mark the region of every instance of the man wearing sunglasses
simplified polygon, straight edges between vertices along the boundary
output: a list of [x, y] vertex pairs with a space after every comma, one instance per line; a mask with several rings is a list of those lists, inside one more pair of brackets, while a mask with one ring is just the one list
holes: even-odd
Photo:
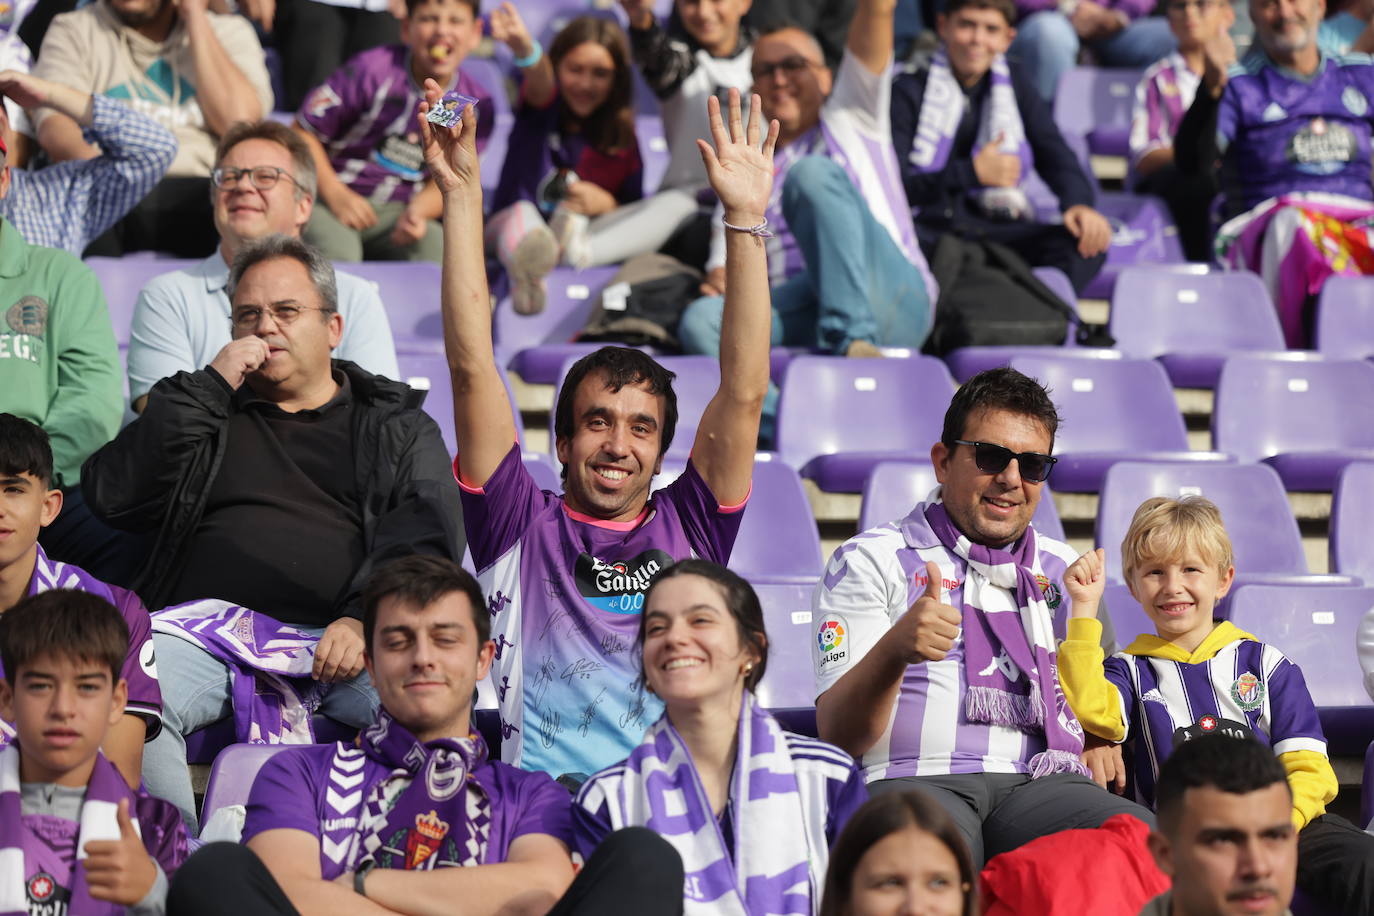
[[[1083, 761], [1083, 732], [1058, 686], [1055, 647], [1064, 632], [1067, 612], [1062, 578], [1076, 551], [1036, 531], [1031, 521], [1055, 462], [1051, 454], [1059, 415], [1044, 389], [1035, 381], [1009, 368], [981, 372], [958, 390], [946, 414], [941, 438], [930, 455], [940, 487], [904, 518], [856, 536], [834, 552], [815, 597], [817, 721], [820, 736], [860, 758], [871, 793], [919, 789], [941, 803], [955, 819], [977, 863], [1043, 835], [1071, 828], [1094, 827], [1117, 813], [1130, 813], [1152, 824], [1149, 811], [1095, 786]], [[1105, 631], [1104, 643], [1110, 648], [1115, 636]]]

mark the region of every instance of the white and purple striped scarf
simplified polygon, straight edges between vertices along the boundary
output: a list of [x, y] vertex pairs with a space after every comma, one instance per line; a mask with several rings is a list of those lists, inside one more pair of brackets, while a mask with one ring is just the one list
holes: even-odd
[[[1034, 756], [1029, 763], [1032, 778], [1054, 773], [1069, 772], [1090, 775], [1081, 760], [1084, 732], [1069, 706], [1058, 683], [1052, 619], [1040, 583], [1036, 581], [1037, 534], [1031, 526], [1009, 550], [972, 543], [953, 523], [941, 502], [926, 507], [925, 520], [942, 545], [967, 563], [961, 609], [967, 689], [964, 708], [969, 721], [1044, 731], [1048, 750]], [[1046, 697], [1054, 698], [1054, 714], [1047, 714]]]
[[262, 744], [309, 744], [315, 741], [312, 718], [327, 686], [310, 678], [318, 637], [262, 614], [221, 600], [200, 600], [164, 609], [151, 617], [153, 631], [190, 641], [229, 667], [236, 735], [238, 742]]
[[719, 825], [685, 743], [665, 714], [646, 732], [645, 739], [628, 757], [618, 797], [608, 798], [608, 804], [620, 807], [620, 823], [643, 825], [665, 837], [682, 857], [685, 875], [685, 915], [694, 916], [810, 916], [818, 905], [829, 850], [810, 848], [806, 811], [782, 727], [745, 691], [738, 724], [738, 748], [730, 789], [733, 811], [734, 861], [727, 851]]
[[[1013, 188], [992, 187], [976, 189], [970, 194], [984, 213], [1000, 219], [1019, 220], [1032, 218], [1035, 211], [1023, 189], [1033, 170], [1033, 156], [1026, 137], [1005, 55], [998, 55], [994, 60], [990, 72], [991, 84], [989, 97], [976, 135], [975, 153], [1002, 135], [1000, 151], [1016, 155], [1021, 162], [1020, 185]], [[946, 51], [941, 47], [932, 58], [912, 148], [907, 158], [918, 173], [939, 172], [945, 167], [968, 102], [965, 93], [950, 68]]]
[[[122, 905], [94, 899], [90, 896], [82, 864], [86, 858], [85, 844], [93, 840], [118, 840], [121, 836], [117, 815], [118, 800], [132, 797], [122, 775], [103, 755], [97, 755], [88, 783], [81, 811], [75, 861], [70, 882], [70, 897], [67, 912], [76, 916], [122, 916], [126, 911]], [[23, 844], [22, 805], [20, 779], [20, 750], [12, 745], [0, 750], [0, 906], [0, 916], [28, 916], [29, 908], [26, 891], [26, 871]], [[136, 829], [141, 831], [137, 814], [131, 807], [130, 816]]]

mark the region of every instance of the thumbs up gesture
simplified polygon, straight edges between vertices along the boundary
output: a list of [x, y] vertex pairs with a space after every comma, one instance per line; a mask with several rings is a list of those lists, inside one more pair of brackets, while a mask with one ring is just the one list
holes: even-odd
[[148, 854], [129, 814], [129, 799], [119, 801], [117, 816], [120, 833], [119, 840], [91, 840], [84, 846], [87, 857], [84, 863], [87, 885], [93, 898], [132, 907], [144, 898], [156, 880], [157, 867]]
[[939, 566], [929, 560], [926, 565], [927, 582], [925, 590], [898, 622], [898, 626], [906, 630], [907, 663], [944, 660], [959, 635], [962, 617], [959, 610], [943, 602], [942, 578]]

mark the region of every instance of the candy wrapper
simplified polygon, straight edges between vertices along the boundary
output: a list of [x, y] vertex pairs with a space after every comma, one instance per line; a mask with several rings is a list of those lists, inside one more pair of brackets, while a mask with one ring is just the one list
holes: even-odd
[[467, 105], [477, 103], [477, 99], [463, 95], [455, 91], [451, 91], [444, 94], [436, 105], [432, 106], [427, 114], [427, 121], [445, 128], [451, 128], [457, 125], [461, 119], [462, 112]]

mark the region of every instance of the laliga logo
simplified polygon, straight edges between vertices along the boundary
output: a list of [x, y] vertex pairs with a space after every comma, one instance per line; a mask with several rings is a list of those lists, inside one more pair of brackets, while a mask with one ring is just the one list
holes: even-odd
[[842, 648], [846, 638], [846, 628], [843, 619], [836, 616], [827, 616], [820, 624], [817, 633], [817, 644], [820, 652], [819, 659], [820, 666], [825, 667], [841, 663], [846, 660], [848, 654], [846, 650]]

